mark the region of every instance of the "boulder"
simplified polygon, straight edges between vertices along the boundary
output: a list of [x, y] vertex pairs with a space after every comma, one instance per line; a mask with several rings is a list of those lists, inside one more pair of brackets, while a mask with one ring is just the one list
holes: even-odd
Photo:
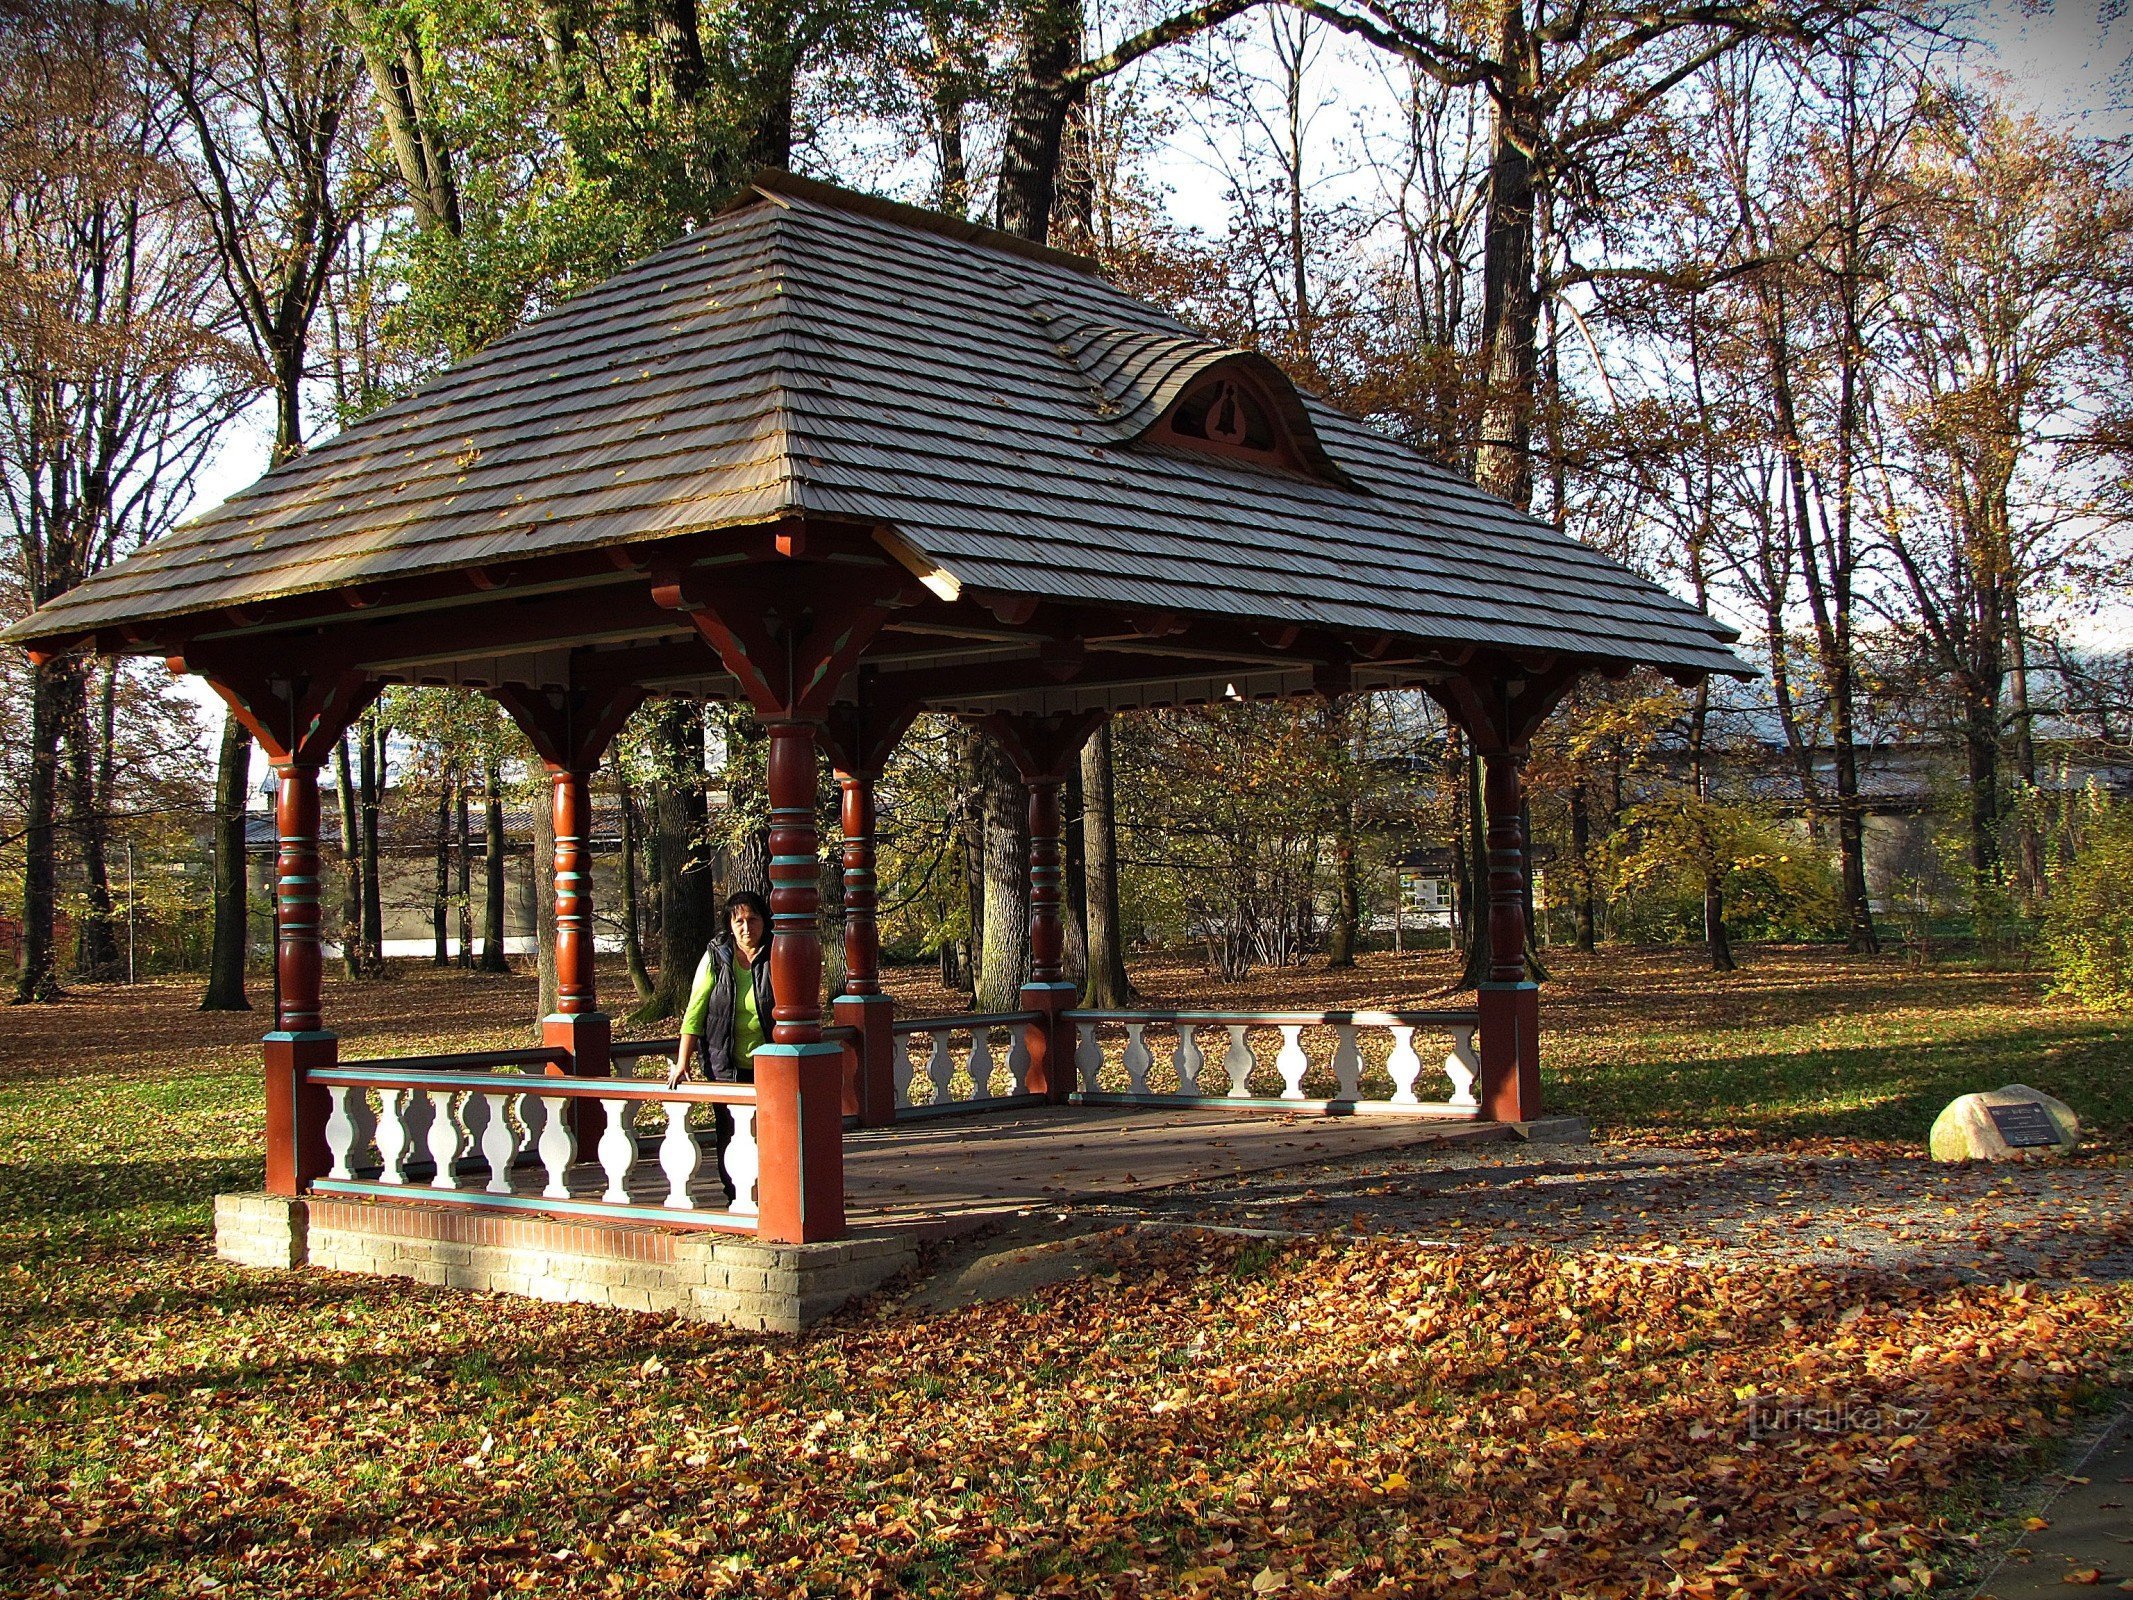
[[[1929, 1151], [1935, 1161], [2011, 1161], [2060, 1156], [2071, 1153], [2079, 1143], [2079, 1119], [2063, 1101], [2025, 1085], [2011, 1084], [1994, 1091], [1966, 1094], [1951, 1102], [1936, 1118], [1929, 1136]], [[2010, 1134], [2019, 1139], [2024, 1121], [2042, 1126], [2045, 1120], [2056, 1137], [2051, 1143], [2010, 1143]], [[2015, 1125], [2006, 1133], [1992, 1114], [1992, 1107], [2003, 1107], [2003, 1117]], [[2026, 1107], [2041, 1107], [2042, 1121], [2034, 1113], [2021, 1110]]]

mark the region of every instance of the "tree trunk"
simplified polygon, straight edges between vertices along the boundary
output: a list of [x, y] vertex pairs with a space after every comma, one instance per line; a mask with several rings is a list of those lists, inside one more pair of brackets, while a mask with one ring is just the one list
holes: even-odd
[[359, 734], [362, 835], [361, 845], [363, 894], [362, 925], [363, 961], [366, 972], [376, 977], [384, 974], [380, 856], [380, 816], [385, 778], [387, 733], [383, 720], [374, 712], [366, 717]]
[[1353, 969], [1360, 940], [1362, 914], [1356, 828], [1356, 803], [1350, 707], [1345, 701], [1329, 702], [1326, 711], [1330, 741], [1340, 751], [1340, 788], [1334, 818], [1333, 858], [1336, 883], [1336, 909], [1327, 944], [1328, 969]]
[[2009, 684], [2015, 736], [2014, 751], [2017, 778], [2023, 797], [2016, 824], [2017, 880], [2025, 905], [2033, 909], [2045, 891], [2045, 876], [2042, 844], [2036, 811], [2037, 789], [2033, 714], [2029, 694], [2026, 640], [2018, 611], [2011, 603], [2008, 626], [2011, 671]]
[[1058, 180], [1063, 134], [1072, 96], [1059, 82], [1060, 76], [1078, 57], [1082, 38], [1081, 0], [1034, 0], [1027, 12], [1008, 104], [995, 209], [995, 226], [1043, 244], [1048, 238]]
[[95, 731], [89, 711], [87, 662], [69, 675], [66, 747], [66, 768], [70, 826], [79, 848], [87, 906], [76, 936], [76, 970], [86, 978], [106, 980], [118, 975], [120, 963], [107, 861], [108, 817], [99, 802], [97, 783], [98, 757]]
[[32, 664], [30, 757], [25, 810], [25, 863], [21, 956], [14, 999], [17, 1004], [55, 1000], [61, 993], [56, 974], [55, 928], [56, 912], [56, 845], [54, 828], [60, 767], [60, 733], [63, 720], [67, 663], [48, 661]]
[[1465, 963], [1457, 989], [1476, 988], [1488, 978], [1493, 954], [1490, 947], [1487, 824], [1483, 796], [1483, 759], [1470, 748], [1465, 758], [1466, 814], [1465, 847], [1467, 919]]
[[434, 856], [435, 878], [433, 900], [433, 966], [444, 967], [450, 964], [449, 942], [451, 829], [451, 800], [452, 786], [448, 776], [441, 774], [435, 821], [436, 825]]
[[504, 811], [500, 785], [499, 763], [492, 757], [486, 760], [484, 771], [484, 931], [481, 970], [492, 973], [507, 973], [509, 968], [505, 946], [506, 848]]
[[1973, 910], [1979, 938], [1989, 937], [1988, 925], [1994, 920], [2001, 868], [1999, 782], [1998, 697], [1972, 682], [1964, 684], [1965, 715], [1964, 735], [1969, 781], [1969, 860], [1973, 882]]
[[1082, 1004], [1094, 1009], [1121, 1009], [1137, 1000], [1128, 977], [1123, 954], [1123, 931], [1118, 892], [1118, 859], [1113, 730], [1107, 719], [1083, 748], [1080, 758], [1084, 808], [1083, 812], [1084, 870], [1088, 959]]
[[213, 932], [208, 981], [200, 1009], [215, 1011], [244, 1011], [252, 1009], [244, 991], [247, 942], [246, 808], [251, 748], [250, 736], [232, 712], [226, 715], [217, 768], [213, 874]]
[[1485, 383], [1473, 475], [1477, 484], [1524, 510], [1532, 501], [1531, 439], [1536, 368], [1538, 298], [1535, 285], [1535, 190], [1530, 152], [1536, 148], [1542, 120], [1523, 90], [1529, 67], [1530, 51], [1522, 0], [1502, 0], [1498, 18], [1499, 56], [1515, 80], [1509, 91], [1496, 97], [1484, 254], [1481, 352]]
[[1576, 933], [1575, 948], [1582, 953], [1591, 954], [1596, 952], [1596, 923], [1590, 854], [1590, 825], [1589, 806], [1585, 782], [1580, 776], [1571, 783], [1569, 801], [1573, 864], [1576, 875], [1575, 896]]
[[639, 827], [635, 797], [626, 774], [617, 764], [621, 845], [621, 883], [623, 946], [626, 969], [637, 1001], [642, 1005], [653, 997], [654, 985], [644, 963], [639, 881], [638, 842]]
[[462, 775], [455, 783], [457, 876], [456, 891], [458, 935], [457, 966], [471, 971], [474, 965], [471, 860], [470, 806], [467, 786]]
[[707, 812], [703, 780], [705, 753], [703, 720], [695, 706], [667, 701], [654, 709], [652, 732], [658, 752], [659, 776], [653, 797], [654, 825], [658, 835], [659, 889], [661, 903], [660, 962], [652, 994], [633, 1016], [638, 1022], [678, 1015], [685, 1005], [695, 969], [715, 930], [715, 887], [706, 849]]
[[974, 1009], [982, 1012], [1017, 1009], [1021, 987], [1028, 981], [1028, 854], [1025, 792], [1010, 763], [986, 741], [984, 752], [984, 918]]
[[347, 740], [345, 734], [335, 746], [336, 782], [340, 833], [339, 852], [343, 873], [341, 932], [343, 969], [352, 980], [363, 976], [363, 879], [357, 819], [357, 802], [353, 784]]

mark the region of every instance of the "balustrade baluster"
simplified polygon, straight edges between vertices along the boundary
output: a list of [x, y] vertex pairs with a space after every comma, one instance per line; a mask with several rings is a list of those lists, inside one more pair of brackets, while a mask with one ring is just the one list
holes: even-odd
[[1010, 1077], [1010, 1093], [1019, 1096], [1027, 1092], [1027, 1079], [1029, 1064], [1026, 1024], [1010, 1025], [1007, 1066]]
[[412, 1143], [406, 1117], [407, 1101], [412, 1091], [394, 1088], [384, 1088], [379, 1091], [380, 1113], [375, 1136], [381, 1160], [381, 1183], [400, 1185], [405, 1183], [405, 1160]]
[[1351, 1023], [1337, 1024], [1338, 1039], [1332, 1062], [1332, 1068], [1336, 1081], [1336, 1098], [1351, 1101], [1360, 1099], [1361, 1060], [1357, 1039], [1357, 1028]]
[[914, 1068], [909, 1046], [910, 1035], [904, 1031], [893, 1034], [892, 1075], [895, 1106], [900, 1109], [909, 1107], [912, 1103], [910, 1094], [914, 1073]]
[[1223, 1062], [1230, 1080], [1229, 1096], [1239, 1098], [1249, 1097], [1249, 1078], [1255, 1066], [1255, 1058], [1246, 1040], [1246, 1025], [1231, 1024], [1226, 1026], [1231, 1040]]
[[[511, 1172], [517, 1149], [517, 1138], [507, 1119], [507, 1111], [511, 1096], [504, 1092], [489, 1092], [480, 1096], [485, 1105], [486, 1121], [481, 1143], [481, 1151], [489, 1169], [486, 1191], [496, 1194], [512, 1193]], [[476, 1097], [469, 1095], [470, 1103]]]
[[602, 1199], [611, 1203], [627, 1203], [630, 1199], [627, 1184], [630, 1171], [637, 1158], [638, 1150], [633, 1120], [624, 1114], [629, 1101], [602, 1099], [600, 1103], [606, 1112], [604, 1129], [598, 1142], [597, 1154], [607, 1179], [607, 1187]]
[[982, 1101], [992, 1097], [991, 1081], [995, 1065], [992, 1050], [989, 1027], [975, 1026], [971, 1029], [972, 1040], [969, 1068], [972, 1101]]
[[944, 1028], [929, 1035], [931, 1047], [928, 1063], [928, 1074], [932, 1087], [931, 1105], [938, 1106], [949, 1103], [954, 1071], [954, 1063], [949, 1051], [948, 1030]]
[[757, 1188], [760, 1164], [758, 1147], [754, 1131], [755, 1108], [754, 1104], [735, 1104], [729, 1107], [733, 1120], [733, 1134], [726, 1151], [725, 1167], [736, 1191], [728, 1209], [730, 1213], [743, 1216], [758, 1215]]
[[1177, 1093], [1183, 1097], [1207, 1092], [1199, 1080], [1206, 1066], [1204, 1056], [1197, 1043], [1195, 1026], [1191, 1022], [1181, 1021], [1177, 1024], [1177, 1034], [1173, 1060], [1173, 1067], [1177, 1082]]
[[1083, 1093], [1098, 1092], [1103, 1058], [1101, 1043], [1097, 1037], [1097, 1023], [1087, 1022], [1077, 1025], [1076, 1061]]
[[535, 1152], [539, 1149], [546, 1113], [545, 1103], [541, 1097], [525, 1093], [510, 1095], [510, 1101], [519, 1125], [517, 1153]]
[[689, 1103], [685, 1101], [666, 1101], [667, 1124], [660, 1146], [660, 1164], [669, 1179], [669, 1191], [664, 1204], [670, 1208], [695, 1209], [695, 1203], [690, 1193], [690, 1185], [699, 1166], [702, 1150], [688, 1121]]
[[1284, 1086], [1280, 1098], [1287, 1099], [1303, 1099], [1302, 1080], [1308, 1068], [1308, 1060], [1300, 1044], [1301, 1024], [1279, 1024], [1284, 1040], [1276, 1061], [1276, 1068], [1282, 1078]]
[[1444, 1070], [1453, 1085], [1454, 1091], [1448, 1103], [1462, 1108], [1478, 1106], [1473, 1087], [1479, 1072], [1479, 1063], [1473, 1047], [1474, 1030], [1470, 1028], [1455, 1030], [1453, 1046], [1444, 1063]]
[[367, 1090], [359, 1086], [334, 1085], [329, 1087], [332, 1106], [325, 1129], [329, 1149], [334, 1158], [328, 1177], [340, 1180], [353, 1180], [355, 1168], [373, 1135], [375, 1120], [370, 1110]]
[[547, 1182], [543, 1192], [545, 1198], [568, 1199], [567, 1171], [576, 1156], [575, 1137], [570, 1125], [567, 1096], [540, 1096], [544, 1125], [539, 1136], [538, 1149], [546, 1172]]
[[464, 1131], [456, 1114], [455, 1097], [450, 1091], [433, 1090], [426, 1092], [433, 1110], [428, 1132], [427, 1147], [435, 1168], [430, 1187], [441, 1190], [457, 1189], [454, 1166], [464, 1141]]
[[1395, 1040], [1395, 1045], [1388, 1062], [1388, 1073], [1394, 1085], [1391, 1103], [1402, 1105], [1418, 1104], [1415, 1086], [1420, 1073], [1421, 1064], [1413, 1045], [1414, 1026], [1397, 1025], [1390, 1028]]
[[435, 1118], [435, 1108], [429, 1093], [419, 1089], [408, 1089], [403, 1100], [403, 1119], [406, 1130], [406, 1150], [412, 1155], [428, 1151]]
[[1146, 1023], [1134, 1021], [1125, 1024], [1127, 1039], [1123, 1055], [1123, 1063], [1128, 1079], [1127, 1091], [1132, 1094], [1145, 1095], [1149, 1093], [1148, 1072], [1152, 1064], [1152, 1056], [1144, 1036]]

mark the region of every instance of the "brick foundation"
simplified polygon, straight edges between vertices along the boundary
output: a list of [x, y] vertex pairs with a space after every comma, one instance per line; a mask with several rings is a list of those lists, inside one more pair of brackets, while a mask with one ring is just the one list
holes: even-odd
[[773, 1244], [717, 1233], [572, 1219], [494, 1215], [423, 1204], [337, 1197], [233, 1194], [216, 1196], [217, 1255], [242, 1265], [286, 1268], [300, 1265], [405, 1278], [436, 1285], [659, 1312], [757, 1330], [793, 1332], [834, 1312], [913, 1263], [917, 1240], [907, 1233], [876, 1230], [821, 1244]]

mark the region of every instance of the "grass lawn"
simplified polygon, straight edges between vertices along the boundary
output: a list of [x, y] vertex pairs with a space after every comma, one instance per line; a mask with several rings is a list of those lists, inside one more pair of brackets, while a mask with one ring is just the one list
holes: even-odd
[[[242, 1272], [207, 1254], [211, 1194], [259, 1184], [258, 1018], [201, 1017], [186, 989], [149, 986], [0, 1015], [0, 1592], [33, 1594], [1068, 1594], [1893, 1595], [1949, 1586], [1971, 1562], [1990, 1490], [2122, 1387], [2133, 1352], [2133, 1292], [2076, 1270], [2010, 1284], [1484, 1244], [1445, 1249], [1355, 1234], [1264, 1240], [1182, 1231], [1121, 1236], [1101, 1272], [1012, 1302], [924, 1318], [878, 1302], [796, 1340], [332, 1274]], [[1704, 1144], [1794, 1142], [1872, 1160], [1917, 1143], [1948, 1096], [2018, 1078], [2067, 1098], [2102, 1137], [2087, 1163], [2122, 1163], [2133, 1116], [2126, 1022], [2042, 1001], [2033, 977], [1751, 948], [1743, 973], [1713, 980], [1680, 951], [1563, 959], [1543, 998], [1551, 1096], [1616, 1138]], [[396, 984], [330, 985], [325, 1008], [356, 1054], [520, 1043], [529, 982], [414, 970]], [[1234, 1006], [1416, 1005], [1441, 976], [1441, 959], [1370, 957], [1358, 973], [1291, 972], [1215, 992], [1183, 965], [1135, 970], [1150, 997]], [[1753, 1398], [1845, 1408], [1837, 1431], [1750, 1429]], [[943, 998], [907, 972], [902, 998], [929, 1009]]]

